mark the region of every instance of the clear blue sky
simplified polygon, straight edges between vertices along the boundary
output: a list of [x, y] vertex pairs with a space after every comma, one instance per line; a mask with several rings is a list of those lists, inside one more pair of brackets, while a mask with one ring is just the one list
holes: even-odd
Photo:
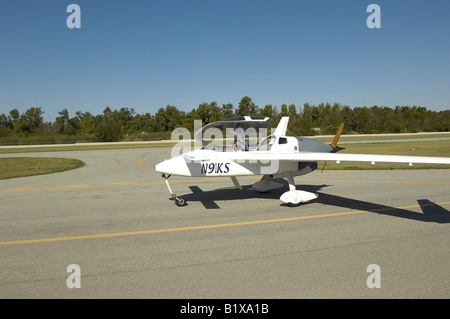
[[[398, 105], [418, 105], [434, 110], [450, 110], [450, 1], [435, 0], [419, 1], [387, 0], [306, 0], [225, 0], [150, 0], [68, 0], [17, 0], [0, 2], [0, 113], [7, 113], [15, 107], [22, 113], [31, 107], [42, 107], [46, 121], [53, 121], [62, 108], [68, 108], [71, 117], [78, 111], [101, 114], [106, 105], [115, 110], [124, 107], [134, 108], [137, 113], [154, 113], [161, 107], [172, 105], [187, 112], [204, 102], [217, 101], [219, 105], [231, 103], [236, 107], [243, 96], [250, 96], [259, 107], [271, 104], [280, 108], [282, 103], [301, 106], [305, 103], [337, 102], [351, 107], [376, 105], [394, 107]], [[68, 29], [66, 7], [73, 2], [81, 7], [81, 29]], [[368, 29], [366, 7], [373, 2], [381, 7], [381, 29]]]

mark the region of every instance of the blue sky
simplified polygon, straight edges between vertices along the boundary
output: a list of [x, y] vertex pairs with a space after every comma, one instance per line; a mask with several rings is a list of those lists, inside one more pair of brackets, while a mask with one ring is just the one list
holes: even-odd
[[[450, 2], [441, 0], [413, 1], [391, 0], [343, 0], [339, 1], [273, 0], [183, 0], [146, 1], [88, 0], [17, 0], [0, 2], [0, 113], [7, 113], [14, 108], [24, 113], [29, 107], [41, 107], [46, 121], [53, 121], [62, 109], [67, 108], [71, 117], [78, 111], [100, 114], [107, 105], [114, 110], [123, 107], [134, 108], [137, 113], [154, 113], [161, 107], [172, 105], [187, 112], [204, 102], [216, 101], [219, 105], [231, 103], [236, 107], [243, 96], [250, 96], [259, 107], [271, 104], [280, 108], [282, 103], [301, 106], [305, 103], [337, 102], [349, 106], [373, 106], [420, 105], [436, 111], [450, 109], [450, 25], [448, 21]], [[68, 29], [66, 7], [73, 2], [81, 7], [81, 29]], [[366, 7], [373, 2], [381, 7], [381, 29], [368, 29]]]

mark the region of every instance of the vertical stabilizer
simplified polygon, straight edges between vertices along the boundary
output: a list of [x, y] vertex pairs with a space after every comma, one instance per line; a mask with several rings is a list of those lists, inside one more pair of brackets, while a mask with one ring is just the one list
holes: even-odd
[[289, 117], [282, 117], [273, 135], [278, 136], [285, 136], [289, 120]]

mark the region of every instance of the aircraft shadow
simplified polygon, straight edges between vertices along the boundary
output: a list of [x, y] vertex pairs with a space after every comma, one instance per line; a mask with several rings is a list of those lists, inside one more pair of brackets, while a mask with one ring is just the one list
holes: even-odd
[[319, 197], [313, 202], [317, 203], [321, 203], [325, 205], [329, 205], [342, 207], [354, 210], [360, 210], [367, 211], [383, 215], [425, 222], [446, 223], [450, 223], [450, 212], [437, 204], [425, 199], [418, 200], [418, 203], [422, 211], [422, 213], [390, 206], [353, 199], [322, 193], [318, 193]]
[[252, 190], [252, 186], [242, 186], [243, 190], [238, 189], [234, 187], [230, 188], [226, 188], [209, 191], [205, 191], [201, 190], [198, 186], [188, 186], [192, 193], [181, 196], [188, 202], [192, 201], [197, 202], [201, 202], [203, 206], [207, 209], [221, 209], [214, 201], [224, 201], [241, 200], [254, 198], [269, 199], [277, 199], [281, 196], [282, 192], [270, 191], [272, 192], [261, 193], [257, 191]]
[[427, 199], [422, 199], [418, 200], [418, 202], [421, 207], [423, 213], [425, 217], [425, 221], [430, 221], [438, 223], [450, 223], [450, 212], [446, 209], [431, 201]]
[[[334, 195], [321, 192], [324, 188], [329, 187], [329, 185], [297, 185], [297, 189], [316, 193], [319, 195], [318, 199], [312, 201], [301, 205], [299, 207], [316, 203], [327, 205], [336, 206], [352, 210], [361, 210], [389, 216], [424, 222], [446, 223], [450, 223], [450, 211], [427, 199], [419, 199], [418, 203], [422, 211], [422, 213], [381, 204], [369, 202], [351, 198]], [[242, 186], [243, 190], [232, 187], [228, 188], [224, 188], [208, 191], [204, 191], [197, 186], [189, 186], [192, 193], [181, 196], [188, 202], [201, 202], [206, 209], [221, 209], [215, 201], [228, 201], [250, 199], [258, 198], [259, 199], [278, 200], [282, 193], [286, 191], [288, 185], [285, 180], [277, 180], [277, 182], [283, 183], [286, 187], [264, 193], [259, 192], [252, 189], [251, 185]], [[284, 203], [279, 206], [287, 206]]]

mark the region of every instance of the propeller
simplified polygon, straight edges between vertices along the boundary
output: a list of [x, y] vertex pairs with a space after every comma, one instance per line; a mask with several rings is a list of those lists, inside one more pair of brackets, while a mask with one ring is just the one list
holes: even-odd
[[336, 152], [342, 150], [343, 148], [337, 146], [338, 141], [342, 132], [344, 127], [344, 123], [342, 122], [339, 127], [333, 140], [331, 144], [329, 145], [333, 148], [333, 152]]
[[[339, 140], [339, 139], [344, 127], [344, 123], [342, 122], [339, 127], [333, 140], [331, 144], [329, 145], [334, 149], [330, 152], [335, 153], [344, 149], [344, 148], [336, 146]], [[321, 172], [322, 174], [324, 170], [327, 162], [324, 162], [324, 164], [322, 168]]]

